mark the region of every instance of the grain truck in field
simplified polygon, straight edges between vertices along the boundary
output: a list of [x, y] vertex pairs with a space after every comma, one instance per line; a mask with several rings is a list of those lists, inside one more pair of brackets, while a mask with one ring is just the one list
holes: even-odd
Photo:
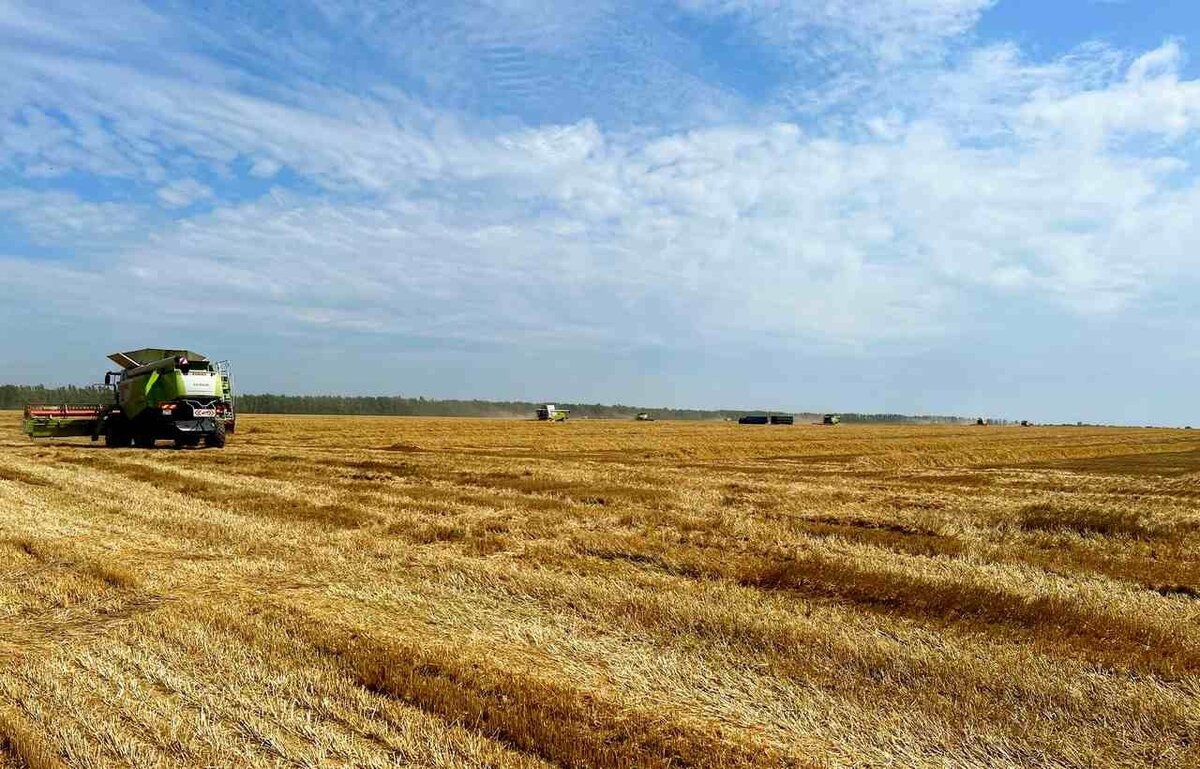
[[236, 421], [231, 371], [227, 361], [212, 361], [197, 352], [175, 349], [148, 348], [134, 351], [114, 353], [108, 356], [122, 370], [106, 372], [104, 384], [96, 387], [97, 403], [56, 405], [32, 404], [25, 407], [23, 431], [32, 438], [89, 437], [95, 442], [103, 436], [106, 446], [152, 448], [158, 440], [171, 440], [180, 448], [201, 445], [217, 448], [225, 447], [227, 434], [235, 431]]

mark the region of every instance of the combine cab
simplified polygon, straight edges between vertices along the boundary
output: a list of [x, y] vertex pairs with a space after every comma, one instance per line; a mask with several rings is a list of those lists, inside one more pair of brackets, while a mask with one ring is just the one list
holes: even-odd
[[69, 437], [90, 437], [94, 442], [102, 436], [109, 447], [152, 447], [160, 439], [173, 440], [178, 447], [197, 446], [224, 447], [227, 433], [233, 432], [236, 425], [231, 373], [227, 362], [211, 362], [204, 356], [190, 351], [149, 348], [107, 356], [123, 370], [106, 374], [102, 392], [106, 397], [98, 404], [53, 406], [31, 405], [25, 408], [24, 432], [32, 438]]

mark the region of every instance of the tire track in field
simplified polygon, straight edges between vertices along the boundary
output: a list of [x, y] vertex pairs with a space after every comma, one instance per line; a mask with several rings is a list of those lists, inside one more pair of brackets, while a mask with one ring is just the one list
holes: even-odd
[[397, 640], [387, 641], [294, 614], [286, 619], [292, 632], [323, 653], [339, 661], [365, 689], [399, 699], [561, 766], [590, 766], [605, 769], [689, 767], [700, 769], [751, 767], [807, 767], [816, 765], [760, 748], [751, 749], [709, 729], [704, 730], [666, 717], [616, 705], [601, 697], [524, 674], [511, 672], [485, 659], [462, 654], [462, 648], [440, 648]]
[[[20, 660], [34, 658], [51, 648], [98, 636], [140, 614], [154, 610], [161, 604], [162, 598], [142, 588], [133, 574], [77, 552], [69, 543], [22, 538], [15, 540], [0, 540], [0, 551], [9, 550], [9, 569], [2, 574], [5, 589], [16, 595], [9, 600], [4, 619], [0, 626], [0, 659], [9, 664]], [[11, 559], [21, 554], [35, 563], [26, 567]]]
[[[1053, 675], [1066, 676], [1064, 662], [1037, 662], [1048, 677], [1015, 684], [1003, 681], [1004, 657], [1014, 665], [1029, 664], [1022, 644], [1005, 643], [979, 655], [969, 639], [917, 630], [896, 622], [883, 638], [874, 638], [872, 644], [850, 643], [834, 627], [861, 622], [835, 605], [806, 607], [801, 621], [787, 605], [752, 589], [699, 582], [665, 575], [649, 579], [609, 572], [606, 579], [582, 581], [577, 573], [555, 571], [571, 565], [569, 557], [548, 558], [541, 569], [518, 563], [501, 571], [464, 558], [437, 565], [441, 573], [456, 572], [476, 591], [518, 604], [534, 600], [546, 614], [564, 613], [594, 624], [613, 624], [639, 634], [646, 634], [667, 653], [684, 638], [719, 654], [732, 652], [741, 658], [770, 668], [772, 675], [878, 708], [893, 708], [914, 718], [926, 718], [971, 729], [964, 708], [993, 712], [992, 721], [1010, 723], [1014, 729], [1032, 730], [1037, 713], [1050, 709], [1085, 719], [1097, 716], [1094, 702], [1080, 697], [1080, 691], [1096, 684], [1082, 660], [1069, 681], [1059, 686]], [[1200, 737], [1200, 719], [1179, 717], [1179, 711], [1152, 678], [1129, 677], [1130, 689], [1109, 717], [1118, 720], [1136, 712], [1143, 727], [1152, 724], [1158, 740], [1185, 750]], [[936, 693], [923, 703], [913, 703], [908, 691], [915, 684]], [[910, 643], [925, 648], [936, 639], [937, 651], [908, 652]]]
[[[278, 653], [305, 657], [312, 652], [336, 665], [367, 692], [387, 697], [430, 714], [452, 727], [462, 728], [536, 759], [562, 766], [631, 767], [807, 767], [811, 764], [758, 748], [752, 750], [726, 734], [689, 725], [661, 714], [621, 707], [601, 696], [504, 668], [499, 662], [441, 640], [435, 643], [380, 638], [311, 616], [299, 607], [310, 600], [280, 602], [278, 594], [269, 600], [225, 582], [202, 591], [207, 601], [189, 601], [199, 621], [213, 622], [256, 648], [270, 646]], [[238, 621], [234, 615], [254, 618], [249, 622]], [[209, 614], [204, 607], [221, 606]]]
[[920, 622], [931, 627], [960, 625], [994, 633], [1015, 631], [1057, 653], [1056, 645], [1119, 667], [1130, 666], [1173, 678], [1200, 671], [1200, 639], [1176, 626], [1080, 603], [1073, 595], [1052, 592], [1024, 593], [983, 580], [964, 582], [961, 576], [934, 576], [910, 569], [864, 566], [824, 552], [730, 552], [723, 548], [676, 544], [670, 546], [642, 541], [636, 537], [593, 534], [586, 540], [577, 540], [575, 550], [582, 555], [625, 561], [690, 579], [719, 579], [766, 591], [795, 593], [814, 598], [829, 599]]
[[[227, 474], [226, 478], [213, 478], [211, 472], [162, 467], [139, 461], [122, 459], [78, 460], [68, 457], [61, 461], [130, 480], [150, 484], [157, 489], [208, 502], [240, 515], [266, 517], [334, 529], [357, 528], [380, 520], [378, 516], [366, 510], [343, 502], [324, 504], [311, 502], [299, 493], [282, 493], [272, 490], [266, 479], [243, 475]], [[250, 488], [236, 483], [236, 479], [260, 481], [256, 487]]]

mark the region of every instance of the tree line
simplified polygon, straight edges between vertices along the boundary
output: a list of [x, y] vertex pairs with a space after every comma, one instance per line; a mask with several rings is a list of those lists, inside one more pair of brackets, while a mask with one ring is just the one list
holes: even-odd
[[[507, 417], [531, 417], [544, 402], [440, 399], [419, 397], [257, 394], [237, 395], [237, 410], [246, 413], [422, 416]], [[558, 408], [570, 410], [572, 418], [629, 419], [640, 413], [648, 413], [659, 419], [722, 419], [738, 412], [662, 408], [651, 409], [620, 404], [578, 403], [557, 402]]]
[[[259, 394], [238, 394], [236, 403], [237, 411], [244, 413], [386, 416], [532, 417], [540, 403], [520, 401], [466, 400], [395, 396], [295, 395], [263, 393]], [[656, 419], [685, 420], [734, 420], [745, 414], [790, 413], [785, 411], [741, 410], [712, 410], [640, 407], [618, 404], [558, 403], [558, 407], [570, 409], [572, 418], [613, 419], [631, 419], [639, 413], [645, 413]], [[21, 409], [27, 404], [87, 404], [111, 402], [111, 390], [103, 387], [24, 385], [0, 385], [0, 409]], [[965, 424], [975, 420], [952, 416], [844, 413], [839, 415], [844, 423], [924, 423]], [[796, 413], [797, 420], [820, 422], [823, 415], [819, 413]]]

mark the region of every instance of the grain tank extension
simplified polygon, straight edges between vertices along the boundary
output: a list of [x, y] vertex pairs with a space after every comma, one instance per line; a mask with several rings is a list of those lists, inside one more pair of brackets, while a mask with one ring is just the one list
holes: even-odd
[[98, 390], [103, 396], [100, 403], [51, 406], [31, 405], [25, 407], [24, 432], [32, 438], [86, 436], [94, 441], [103, 436], [106, 446], [152, 448], [157, 440], [173, 440], [178, 448], [203, 444], [218, 448], [225, 446], [227, 434], [235, 431], [236, 421], [231, 372], [227, 361], [211, 361], [203, 355], [187, 350], [149, 348], [108, 355], [122, 370], [108, 372]]

